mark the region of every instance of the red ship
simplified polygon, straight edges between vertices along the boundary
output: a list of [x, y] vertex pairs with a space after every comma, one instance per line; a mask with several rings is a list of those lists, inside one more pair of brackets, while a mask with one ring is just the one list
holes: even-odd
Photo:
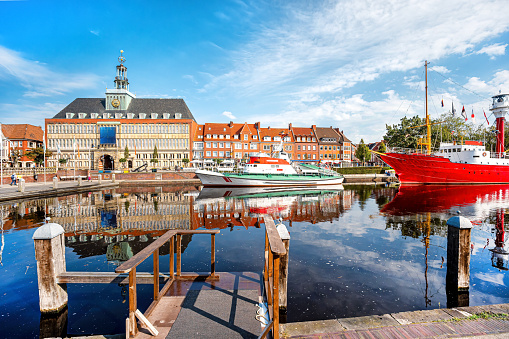
[[[509, 109], [509, 94], [500, 94], [493, 96], [493, 103], [490, 109], [496, 117], [496, 152], [487, 151], [481, 142], [467, 141], [462, 144], [458, 143], [441, 143], [438, 151], [431, 153], [431, 131], [427, 106], [427, 71], [426, 74], [426, 117], [427, 137], [426, 142], [420, 142], [420, 145], [426, 145], [426, 153], [416, 151], [410, 152], [398, 152], [394, 150], [386, 153], [377, 153], [382, 159], [386, 163], [394, 169], [398, 178], [401, 183], [422, 184], [492, 184], [509, 183], [509, 160], [504, 153], [504, 128], [505, 116]], [[424, 63], [426, 68], [428, 63]]]

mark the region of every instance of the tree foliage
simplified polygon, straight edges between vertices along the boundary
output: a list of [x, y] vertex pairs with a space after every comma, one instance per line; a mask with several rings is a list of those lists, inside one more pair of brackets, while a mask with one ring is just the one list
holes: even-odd
[[[441, 142], [451, 142], [465, 140], [485, 141], [486, 149], [494, 151], [496, 140], [495, 126], [485, 124], [477, 125], [467, 122], [461, 117], [453, 116], [449, 113], [444, 113], [437, 119], [430, 119], [431, 127], [431, 138], [432, 148], [438, 148]], [[420, 126], [425, 124], [425, 120], [416, 116], [409, 118], [405, 117], [401, 118], [400, 123], [392, 126], [386, 125], [386, 134], [383, 139], [387, 141], [387, 147], [396, 147], [416, 149], [420, 147], [418, 143], [420, 137], [426, 138], [426, 126]], [[505, 145], [508, 146], [509, 138], [509, 131], [506, 124], [505, 133]]]
[[362, 139], [361, 140], [359, 144], [355, 153], [355, 155], [361, 162], [365, 162], [366, 160], [370, 158], [370, 153], [369, 149]]
[[[25, 153], [25, 156], [34, 161], [39, 166], [44, 164], [44, 148], [42, 147], [38, 147], [36, 148], [31, 150]], [[46, 150], [46, 155], [45, 153], [46, 158], [48, 158], [52, 156], [54, 154], [50, 151]]]
[[378, 152], [385, 153], [386, 151], [386, 147], [384, 142], [382, 141], [379, 146], [378, 148]]
[[152, 159], [149, 161], [153, 163], [158, 163], [158, 155], [157, 146], [154, 146], [154, 150], [153, 152]]
[[124, 158], [127, 159], [130, 157], [129, 150], [127, 146], [126, 146], [124, 150]]

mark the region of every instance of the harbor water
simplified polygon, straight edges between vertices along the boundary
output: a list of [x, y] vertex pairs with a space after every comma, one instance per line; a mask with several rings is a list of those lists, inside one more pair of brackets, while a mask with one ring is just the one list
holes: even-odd
[[[195, 187], [129, 187], [62, 197], [19, 202], [0, 206], [1, 228], [0, 269], [0, 338], [34, 338], [43, 335], [48, 322], [59, 321], [64, 335], [107, 334], [123, 333], [128, 312], [128, 294], [126, 286], [114, 284], [67, 284], [69, 302], [65, 314], [56, 319], [41, 315], [39, 307], [36, 265], [32, 235], [47, 217], [64, 227], [67, 271], [110, 272], [170, 229], [222, 229], [216, 237], [216, 272], [261, 272], [263, 268], [264, 230], [262, 215], [269, 214], [286, 225], [290, 233], [287, 322], [292, 322], [372, 315], [408, 311], [454, 307], [458, 301], [447, 294], [447, 220], [458, 214], [473, 222], [471, 237], [470, 287], [466, 301], [470, 306], [509, 303], [508, 247], [505, 234], [509, 229], [509, 185], [489, 186], [399, 186], [336, 186], [296, 190], [258, 189], [199, 189]], [[185, 234], [182, 239], [182, 271], [187, 272], [207, 272], [210, 267], [210, 236]], [[152, 285], [138, 285], [138, 308], [143, 312], [151, 303]], [[160, 250], [161, 272], [167, 272], [169, 263], [169, 245]], [[139, 266], [138, 272], [152, 272], [152, 263], [150, 258]]]

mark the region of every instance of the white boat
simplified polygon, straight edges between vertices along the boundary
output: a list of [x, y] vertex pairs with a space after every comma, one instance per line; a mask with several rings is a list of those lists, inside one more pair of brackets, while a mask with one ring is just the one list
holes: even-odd
[[337, 185], [343, 183], [344, 177], [331, 169], [310, 165], [300, 165], [292, 166], [287, 153], [282, 152], [282, 143], [273, 156], [261, 153], [256, 156], [251, 156], [241, 172], [237, 173], [222, 173], [204, 170], [196, 170], [196, 174], [204, 186], [228, 187], [276, 186], [288, 186], [301, 187], [323, 185]]

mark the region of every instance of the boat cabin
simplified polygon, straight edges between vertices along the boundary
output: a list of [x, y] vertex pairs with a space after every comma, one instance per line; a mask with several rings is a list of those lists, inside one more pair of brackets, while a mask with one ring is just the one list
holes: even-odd
[[464, 144], [450, 143], [441, 143], [439, 149], [434, 155], [450, 159], [451, 162], [460, 163], [476, 164], [499, 165], [509, 165], [509, 159], [506, 159], [504, 153], [500, 154], [489, 152], [491, 151], [486, 151], [485, 147], [482, 142], [476, 141], [465, 141]]

